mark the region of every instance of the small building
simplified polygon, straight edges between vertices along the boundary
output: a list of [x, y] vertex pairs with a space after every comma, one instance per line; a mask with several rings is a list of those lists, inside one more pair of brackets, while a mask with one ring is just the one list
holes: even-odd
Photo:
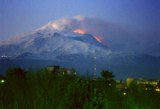
[[47, 69], [50, 73], [55, 72], [57, 72], [60, 68], [60, 66], [55, 65], [53, 66], [48, 66]]
[[66, 75], [64, 74], [72, 75], [76, 75], [77, 74], [75, 69], [71, 68], [65, 68], [55, 65], [51, 66], [48, 66], [47, 69], [49, 72], [50, 73], [56, 73]]
[[155, 91], [160, 92], [160, 83], [159, 81], [155, 88]]
[[68, 75], [76, 75], [76, 70], [74, 69], [66, 69]]
[[127, 89], [126, 84], [127, 83], [122, 82], [124, 83], [118, 83], [116, 86], [116, 87], [119, 91], [123, 91]]
[[134, 78], [127, 78], [126, 80], [126, 84], [128, 88], [132, 83], [134, 83], [135, 79], [134, 81]]

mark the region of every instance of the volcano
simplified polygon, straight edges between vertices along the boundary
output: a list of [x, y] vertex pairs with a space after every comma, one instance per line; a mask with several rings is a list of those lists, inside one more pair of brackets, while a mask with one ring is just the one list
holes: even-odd
[[[8, 39], [0, 42], [0, 65], [1, 72], [5, 72], [6, 69], [10, 67], [21, 67], [25, 68], [34, 67], [45, 67], [49, 65], [58, 65], [67, 67], [71, 67], [77, 69], [80, 74], [86, 75], [86, 72], [89, 72], [89, 75], [92, 75], [94, 66], [95, 63], [97, 67], [97, 76], [101, 70], [106, 69], [113, 71], [115, 75], [119, 78], [124, 78], [129, 76], [136, 77], [150, 77], [155, 78], [160, 77], [160, 57], [156, 56], [152, 56], [144, 54], [131, 53], [123, 52], [113, 52], [111, 48], [110, 50], [105, 43], [104, 45], [101, 37], [88, 33], [85, 30], [77, 28], [67, 28], [67, 24], [63, 25], [63, 21], [60, 26], [56, 21], [48, 24], [34, 31], [30, 32], [26, 34], [20, 35], [11, 39]], [[96, 57], [96, 60], [93, 58]]]

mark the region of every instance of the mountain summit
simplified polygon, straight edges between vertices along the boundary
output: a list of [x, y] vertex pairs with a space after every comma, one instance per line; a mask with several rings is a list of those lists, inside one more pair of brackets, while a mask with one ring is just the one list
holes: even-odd
[[[79, 29], [71, 31], [65, 29], [61, 30], [58, 30], [50, 27], [43, 27], [43, 30], [42, 28], [33, 32], [27, 34], [22, 36], [16, 37], [16, 38], [1, 42], [0, 45], [0, 54], [1, 56], [5, 55], [14, 57], [14, 58], [25, 53], [27, 53], [29, 52], [35, 55], [40, 58], [40, 57], [44, 59], [46, 58], [43, 53], [47, 53], [47, 59], [49, 55], [52, 57], [62, 54], [78, 54], [89, 55], [93, 55], [95, 51], [101, 52], [105, 53], [110, 51], [106, 48], [108, 47], [102, 43], [101, 44], [101, 39], [100, 39], [96, 36], [83, 32], [85, 30]], [[52, 29], [52, 31], [48, 31], [48, 29]]]
[[[105, 43], [104, 45], [103, 39], [99, 36], [91, 34], [82, 28], [77, 28], [73, 26], [74, 24], [68, 20], [64, 19], [53, 22], [51, 22], [44, 26], [36, 30], [29, 33], [20, 35], [17, 37], [0, 42], [0, 54], [1, 60], [7, 57], [12, 60], [6, 61], [0, 61], [1, 63], [0, 69], [8, 68], [10, 66], [32, 67], [36, 66], [37, 67], [43, 67], [52, 64], [52, 65], [57, 64], [63, 66], [76, 68], [78, 71], [86, 75], [85, 72], [89, 71], [91, 75], [95, 66], [98, 72], [104, 69], [108, 69], [113, 71], [118, 78], [122, 78], [130, 76], [137, 77], [155, 77], [160, 76], [160, 67], [159, 69], [160, 61], [160, 57], [151, 56], [143, 54], [132, 53], [124, 52], [113, 52]], [[31, 59], [33, 61], [27, 61]], [[79, 19], [82, 20], [84, 19]]]

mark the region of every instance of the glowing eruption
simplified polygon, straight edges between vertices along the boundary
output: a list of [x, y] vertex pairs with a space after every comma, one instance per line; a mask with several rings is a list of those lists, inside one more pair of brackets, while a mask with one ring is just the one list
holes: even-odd
[[87, 32], [83, 29], [76, 29], [74, 30], [73, 31], [73, 32], [81, 34], [85, 34]]
[[99, 36], [94, 36], [96, 35], [92, 36], [100, 43], [102, 43], [102, 38]]
[[[88, 32], [86, 30], [82, 29], [77, 29], [73, 30], [73, 32], [81, 34], [86, 34]], [[92, 36], [96, 39], [94, 40], [99, 41], [97, 42], [102, 43], [102, 39], [103, 41], [102, 37], [95, 35]]]

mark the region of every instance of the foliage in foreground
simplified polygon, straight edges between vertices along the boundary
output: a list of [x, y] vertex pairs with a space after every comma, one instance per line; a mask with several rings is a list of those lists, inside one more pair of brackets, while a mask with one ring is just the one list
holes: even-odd
[[96, 79], [98, 80], [93, 80], [88, 78], [80, 77], [73, 75], [60, 75], [53, 73], [49, 73], [47, 70], [43, 69], [35, 71], [28, 71], [27, 73], [23, 70], [18, 68], [16, 69], [12, 69], [8, 71], [6, 75], [6, 80], [4, 84], [0, 84], [0, 109], [156, 109], [160, 106], [159, 102], [160, 98], [160, 94], [153, 91], [146, 91], [137, 87], [139, 86], [131, 86], [127, 91], [127, 93], [124, 97], [123, 92], [116, 89], [115, 85], [114, 77], [111, 72], [108, 74], [108, 71], [102, 71], [102, 78]]

